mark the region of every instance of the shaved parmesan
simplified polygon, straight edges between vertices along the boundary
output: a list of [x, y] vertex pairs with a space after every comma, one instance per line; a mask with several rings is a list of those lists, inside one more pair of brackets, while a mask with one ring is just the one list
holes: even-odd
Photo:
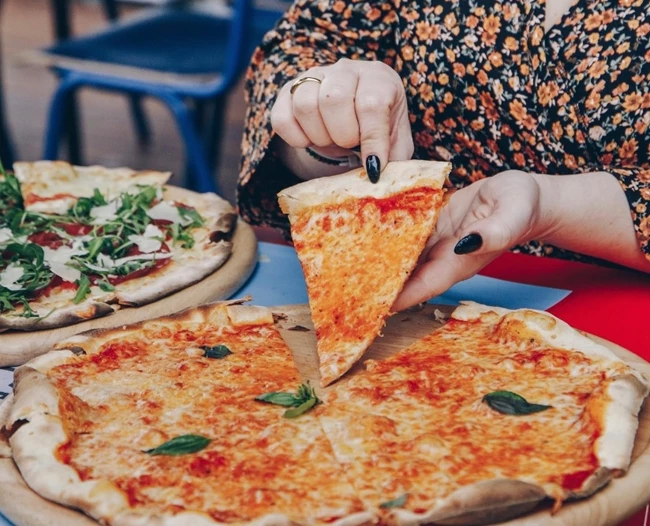
[[24, 269], [20, 266], [13, 263], [5, 268], [0, 275], [0, 286], [12, 291], [22, 290], [21, 286], [17, 284], [18, 280], [22, 277], [24, 273]]
[[162, 201], [146, 212], [149, 217], [155, 220], [160, 220], [169, 221], [176, 224], [186, 225], [192, 222], [190, 218], [182, 218], [177, 207], [167, 201]]
[[64, 281], [73, 282], [80, 279], [81, 275], [80, 271], [67, 265], [74, 256], [87, 254], [87, 250], [83, 248], [80, 243], [75, 243], [72, 247], [62, 246], [55, 250], [45, 246], [42, 248], [44, 252], [44, 258], [45, 262], [52, 272], [63, 279]]
[[129, 240], [136, 244], [139, 250], [144, 253], [151, 253], [160, 250], [164, 237], [164, 233], [156, 226], [152, 224], [148, 224], [143, 235], [132, 235], [128, 236]]
[[133, 261], [152, 261], [169, 258], [173, 256], [172, 252], [162, 253], [146, 254], [123, 257], [113, 261], [115, 267], [118, 267], [126, 263]]
[[0, 244], [4, 244], [13, 239], [13, 233], [10, 228], [2, 227], [4, 228], [0, 228]]
[[117, 211], [121, 205], [121, 201], [119, 199], [115, 199], [107, 204], [102, 206], [95, 207], [90, 210], [90, 215], [93, 219], [92, 223], [96, 225], [101, 225], [113, 220], [117, 219]]

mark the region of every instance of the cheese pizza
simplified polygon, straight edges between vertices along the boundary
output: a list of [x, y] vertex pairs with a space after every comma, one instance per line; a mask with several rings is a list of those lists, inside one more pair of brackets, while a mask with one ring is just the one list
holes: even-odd
[[556, 511], [565, 499], [588, 496], [628, 469], [641, 403], [648, 393], [649, 381], [597, 343], [548, 314], [529, 310], [511, 311], [468, 303], [461, 305], [443, 327], [382, 361], [366, 361], [366, 369], [321, 392], [302, 382], [291, 352], [280, 336], [267, 309], [227, 302], [195, 308], [180, 314], [117, 329], [92, 331], [71, 338], [17, 370], [13, 403], [0, 422], [16, 465], [31, 488], [49, 500], [80, 509], [106, 525], [263, 525], [448, 524], [490, 524], [527, 512], [548, 496], [555, 501]]
[[[124, 169], [113, 170], [72, 167], [64, 163], [44, 163], [18, 164], [17, 169], [24, 183], [11, 174], [4, 174], [0, 183], [0, 329], [39, 330], [59, 327], [110, 314], [122, 306], [137, 306], [151, 302], [196, 282], [218, 269], [230, 255], [231, 247], [230, 237], [237, 217], [229, 204], [214, 194], [192, 194], [178, 202], [166, 198], [163, 183], [169, 175], [155, 172], [135, 172]], [[102, 176], [115, 177], [110, 183], [103, 181]], [[29, 189], [23, 194], [23, 183]]]
[[289, 216], [292, 237], [306, 280], [311, 311], [317, 334], [322, 386], [328, 385], [348, 371], [361, 356], [379, 333], [397, 296], [414, 268], [434, 227], [443, 202], [443, 186], [450, 168], [449, 164], [424, 161], [390, 162], [382, 173], [379, 183], [371, 184], [362, 169], [336, 176], [308, 181], [282, 191], [279, 195], [280, 207]]

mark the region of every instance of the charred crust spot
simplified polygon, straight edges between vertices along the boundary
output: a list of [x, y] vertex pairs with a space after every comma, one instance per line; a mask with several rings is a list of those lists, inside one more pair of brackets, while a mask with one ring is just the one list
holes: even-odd
[[302, 332], [308, 332], [311, 330], [306, 327], [300, 325], [296, 325], [294, 326], [287, 329], [287, 330], [291, 331]]
[[5, 427], [1, 428], [0, 431], [4, 435], [6, 439], [10, 439], [21, 427], [30, 421], [26, 419], [20, 419], [15, 421], [13, 425], [9, 428]]
[[283, 314], [278, 313], [274, 313], [272, 314], [274, 322], [274, 323], [278, 323], [287, 320], [287, 316]]
[[232, 229], [226, 232], [218, 230], [212, 232], [209, 237], [210, 241], [215, 244], [224, 241], [231, 241], [232, 237], [233, 237], [234, 229]]
[[83, 348], [79, 347], [72, 347], [67, 350], [69, 350], [74, 354], [78, 356], [86, 355], [87, 354], [85, 350]]

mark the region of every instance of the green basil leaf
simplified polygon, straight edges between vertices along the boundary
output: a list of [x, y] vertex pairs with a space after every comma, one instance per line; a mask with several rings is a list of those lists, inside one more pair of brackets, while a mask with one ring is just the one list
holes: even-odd
[[205, 351], [204, 356], [205, 357], [213, 359], [222, 359], [229, 355], [233, 354], [227, 346], [223, 345], [212, 346], [214, 347], [204, 346], [199, 347]]
[[515, 393], [507, 391], [495, 391], [484, 396], [482, 400], [492, 409], [503, 414], [510, 415], [525, 415], [540, 412], [553, 407], [549, 405], [545, 405], [529, 403], [525, 398]]
[[292, 409], [285, 411], [284, 416], [287, 418], [294, 418], [306, 412], [321, 402], [318, 398], [314, 389], [308, 383], [299, 385], [296, 393], [276, 392], [267, 393], [256, 397], [255, 400], [285, 407], [291, 407]]
[[78, 287], [77, 292], [73, 300], [73, 304], [78, 304], [84, 300], [90, 291], [91, 284], [89, 278], [84, 274], [82, 274], [79, 280], [76, 281]]
[[203, 436], [189, 434], [176, 437], [154, 448], [143, 451], [145, 453], [152, 455], [161, 455], [176, 456], [194, 453], [202, 450], [209, 445], [212, 440]]
[[378, 506], [383, 509], [394, 508], [399, 508], [404, 507], [408, 498], [408, 493], [404, 493], [404, 494], [392, 500], [383, 503]]
[[315, 397], [309, 399], [300, 405], [291, 409], [286, 410], [283, 415], [286, 418], [295, 418], [305, 413], [315, 406], [319, 400]]
[[302, 403], [296, 396], [295, 394], [282, 392], [271, 392], [256, 397], [255, 400], [285, 407], [295, 407], [301, 403]]

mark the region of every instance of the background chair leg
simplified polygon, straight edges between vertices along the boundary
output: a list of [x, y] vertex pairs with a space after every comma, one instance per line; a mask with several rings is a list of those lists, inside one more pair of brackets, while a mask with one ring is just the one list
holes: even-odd
[[65, 124], [65, 135], [67, 138], [68, 159], [71, 164], [78, 165], [82, 165], [82, 144], [80, 126], [81, 117], [78, 102], [78, 97], [72, 91], [66, 101]]
[[145, 111], [143, 107], [143, 101], [141, 96], [134, 94], [129, 99], [131, 114], [136, 132], [137, 138], [140, 146], [144, 147], [149, 145], [151, 141], [151, 131]]
[[220, 193], [216, 181], [208, 164], [206, 154], [199, 135], [196, 130], [193, 115], [181, 99], [176, 96], [168, 94], [159, 94], [160, 98], [167, 104], [175, 117], [180, 133], [185, 145], [187, 159], [187, 163], [190, 168], [188, 186], [190, 189], [198, 192], [211, 192]]
[[64, 126], [68, 121], [70, 104], [74, 102], [74, 91], [78, 87], [77, 83], [66, 77], [62, 77], [60, 82], [50, 104], [47, 126], [46, 125], [43, 155], [43, 159], [48, 160], [54, 160], [58, 159], [59, 146], [64, 130]]
[[222, 135], [225, 117], [226, 104], [226, 96], [221, 96], [213, 101], [214, 106], [209, 131], [206, 135], [208, 163], [214, 174], [218, 174], [222, 140]]

